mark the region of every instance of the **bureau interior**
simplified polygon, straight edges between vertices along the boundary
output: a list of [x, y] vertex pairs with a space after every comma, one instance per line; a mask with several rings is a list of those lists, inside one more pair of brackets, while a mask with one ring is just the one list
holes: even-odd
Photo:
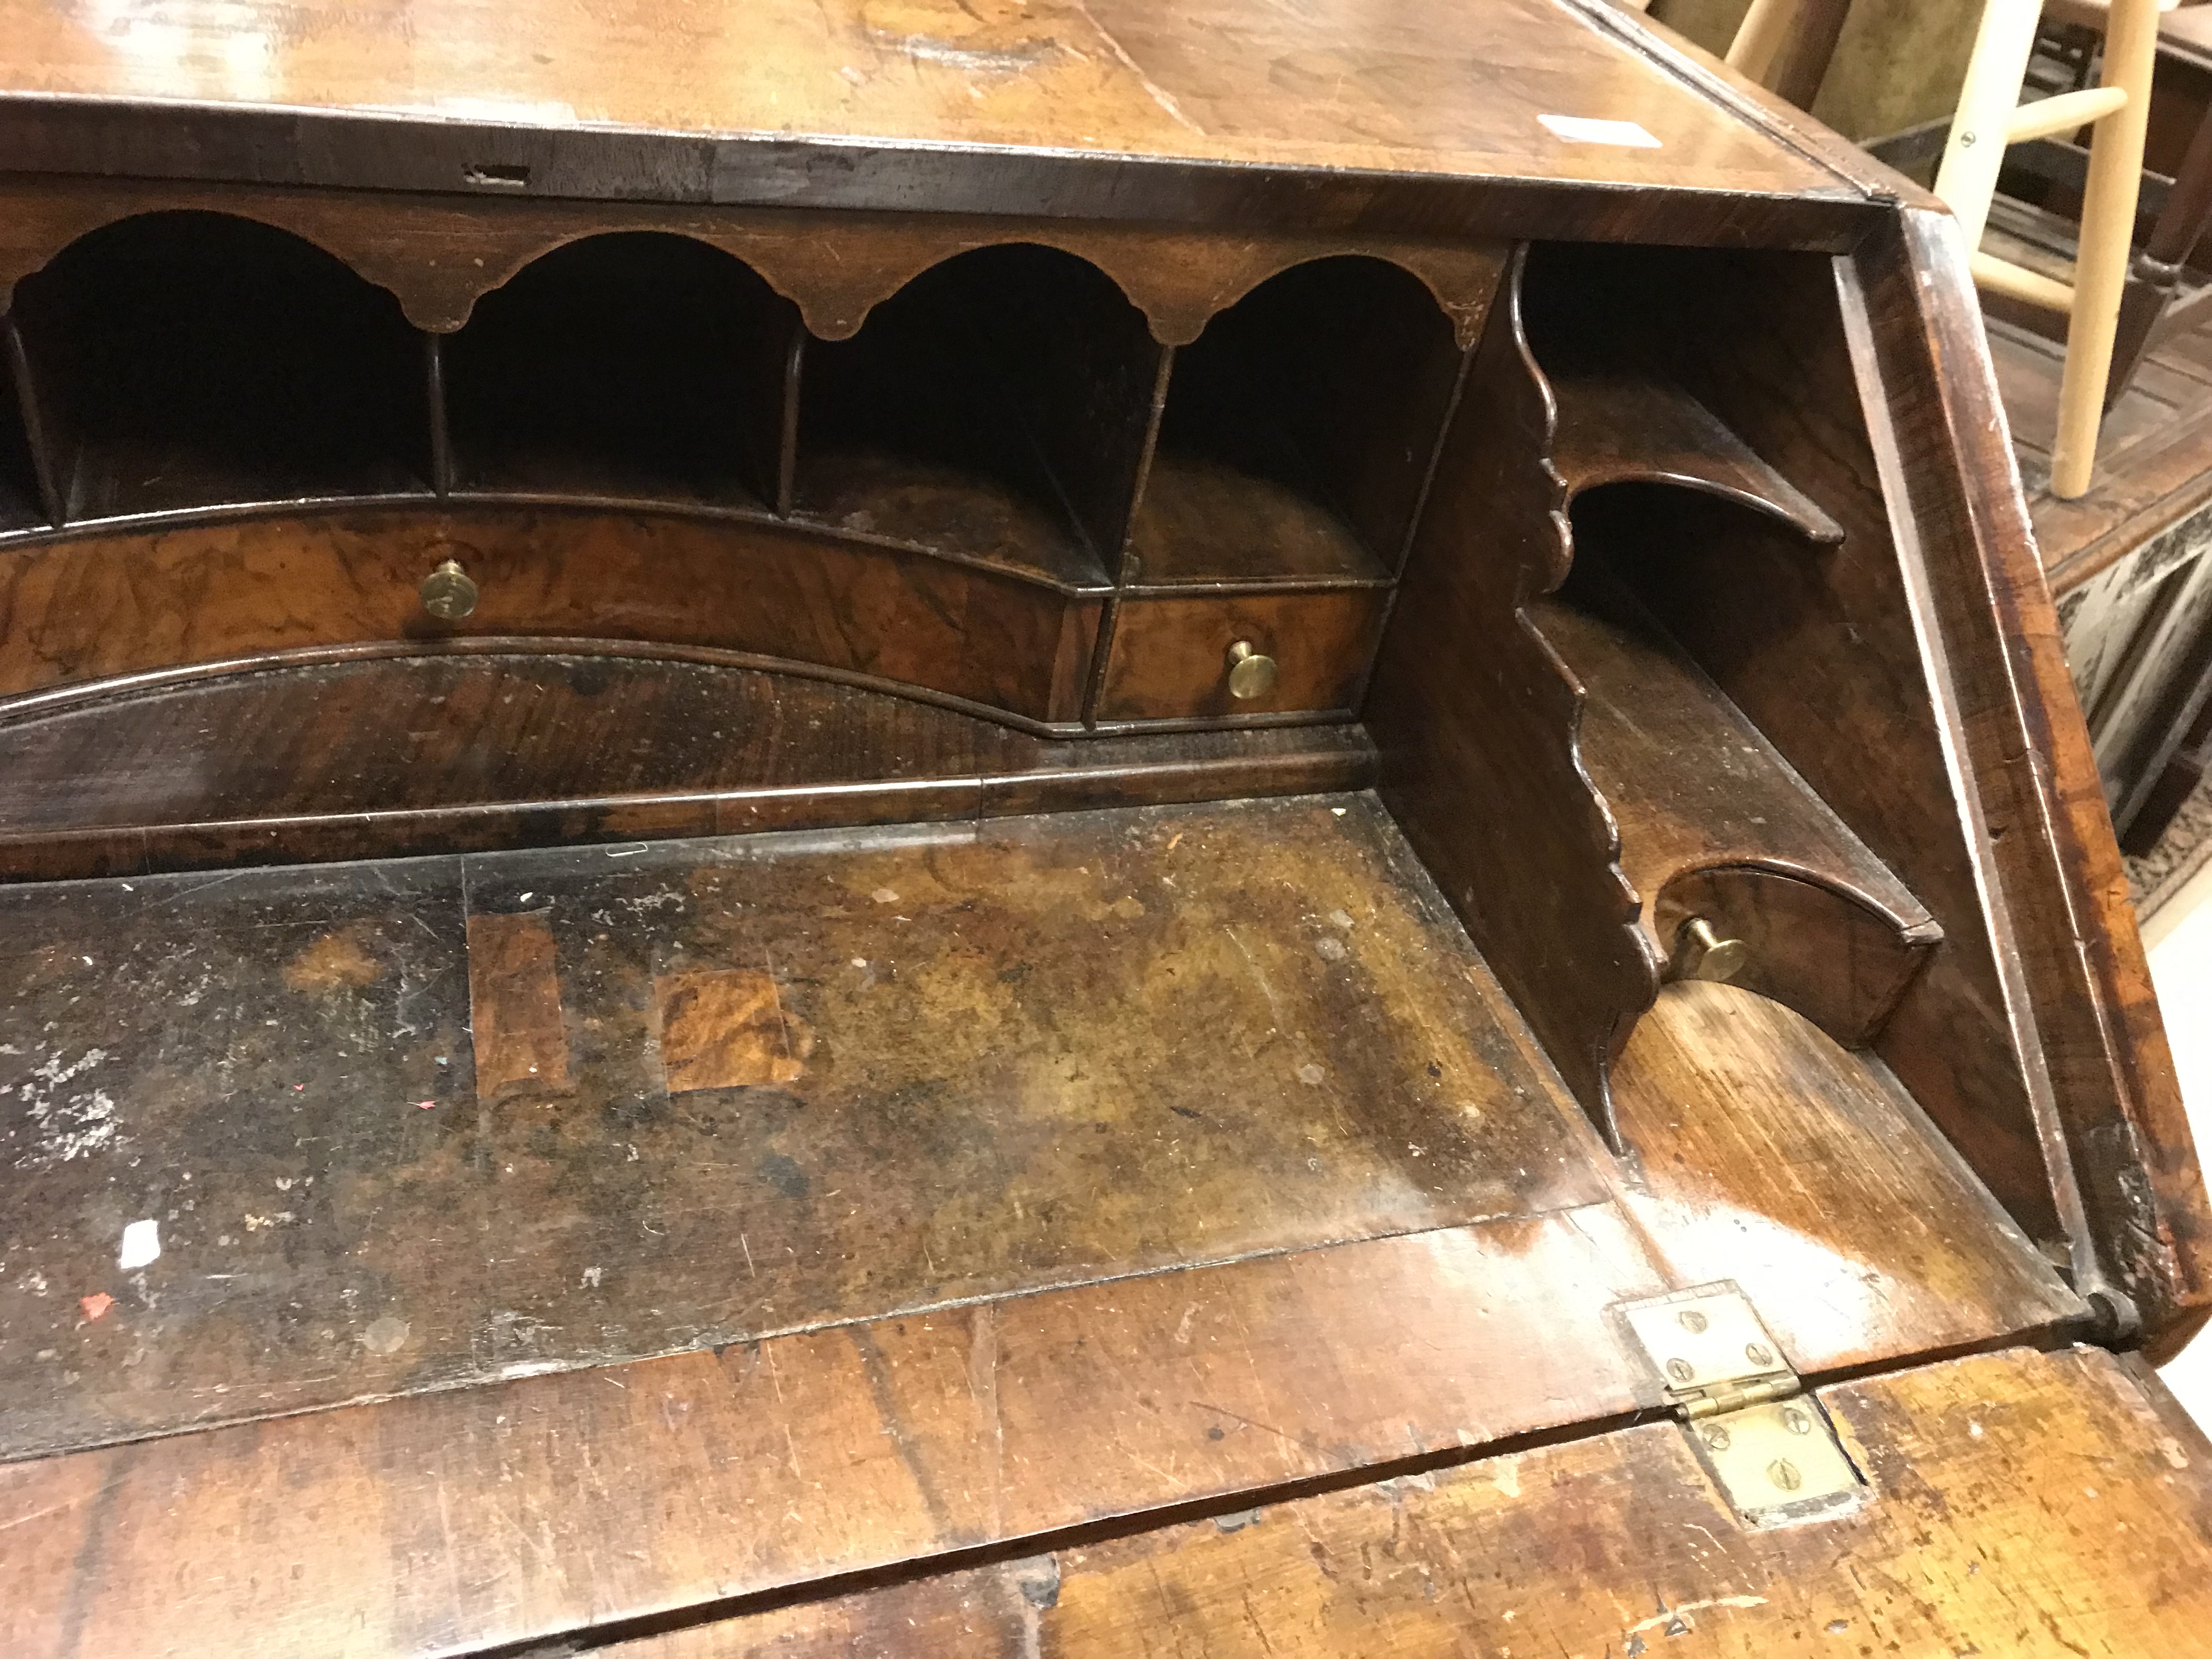
[[1494, 247], [1440, 283], [1433, 249], [1297, 248], [1214, 289], [1202, 325], [1163, 321], [1093, 258], [1010, 231], [922, 261], [844, 330], [811, 326], [805, 285], [696, 234], [579, 228], [486, 286], [456, 328], [417, 328], [399, 299], [290, 229], [196, 210], [127, 216], [70, 240], [15, 290], [0, 444], [0, 561], [5, 561], [0, 861], [18, 879], [845, 824], [902, 823], [1371, 788], [1584, 1111], [1620, 1146], [1611, 1067], [1666, 979], [1729, 977], [1885, 1064], [1970, 1153], [2039, 1238], [2057, 1238], [2027, 1097], [1890, 522], [1838, 267], [1820, 255], [1580, 245]]

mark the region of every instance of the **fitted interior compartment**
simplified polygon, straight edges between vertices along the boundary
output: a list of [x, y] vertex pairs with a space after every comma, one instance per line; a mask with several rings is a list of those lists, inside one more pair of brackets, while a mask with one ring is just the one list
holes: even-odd
[[427, 491], [431, 482], [424, 338], [405, 320], [394, 297], [303, 239], [230, 215], [190, 211], [145, 215], [91, 231], [17, 286], [15, 307], [66, 516], [72, 521], [199, 506]]
[[1175, 352], [1156, 449], [1131, 541], [1131, 576], [1145, 584], [1259, 580], [1383, 580], [1398, 568], [1462, 362], [1450, 325], [1425, 283], [1401, 268], [1376, 259], [1347, 255], [1281, 271], [1212, 319], [1198, 341]]
[[733, 256], [690, 238], [653, 232], [593, 235], [544, 254], [477, 302], [465, 326], [443, 342], [443, 372], [455, 489], [641, 498], [767, 508], [778, 501], [786, 383], [800, 327], [797, 308]]
[[876, 307], [851, 340], [809, 340], [805, 349], [793, 512], [842, 530], [1014, 566], [1079, 585], [1100, 586], [1126, 531], [1159, 354], [1139, 313], [1096, 266], [1052, 249], [1019, 245], [970, 251], [924, 272]]

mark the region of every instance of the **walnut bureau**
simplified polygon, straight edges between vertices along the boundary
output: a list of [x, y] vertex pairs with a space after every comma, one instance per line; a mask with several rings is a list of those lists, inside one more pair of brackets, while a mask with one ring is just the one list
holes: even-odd
[[34, 1656], [1623, 1651], [2179, 1652], [2212, 1611], [2212, 1451], [2152, 1374], [2212, 1311], [2205, 1198], [2008, 447], [1961, 245], [1930, 199], [1638, 17], [1589, 0], [1429, 4], [902, 0], [84, 6], [0, 0], [0, 1652]]

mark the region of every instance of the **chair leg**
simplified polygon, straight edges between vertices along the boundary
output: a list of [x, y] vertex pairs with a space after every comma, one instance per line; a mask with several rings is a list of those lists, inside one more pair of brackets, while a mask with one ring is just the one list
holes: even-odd
[[2104, 85], [2118, 87], [2129, 94], [2124, 106], [2099, 121], [2094, 131], [2082, 216], [2067, 350], [2061, 382], [2057, 433], [2052, 453], [2051, 493], [2061, 499], [2076, 498], [2088, 489], [2130, 257], [2156, 45], [2158, 15], [2156, 0], [2112, 0], [2106, 38]]
[[2008, 128], [2019, 100], [2040, 15], [2042, 0], [1987, 0], [1934, 190], [1960, 220], [1969, 249], [1978, 248], [2002, 163]]
[[1797, 0], [1753, 0], [1734, 37], [1725, 58], [1727, 64], [1762, 85], [1767, 85], [1766, 75], [1788, 34], [1796, 10]]
[[1808, 110], [1815, 102], [1851, 9], [1852, 0], [1802, 0], [1792, 20], [1793, 28], [1768, 61], [1767, 72], [1760, 77], [1761, 83], [1785, 101]]
[[2108, 411], [2126, 386], [2148, 349], [2160, 318], [2177, 294], [2181, 268], [2212, 222], [2212, 105], [2208, 105], [2177, 173], [2169, 197], [2142, 248], [2134, 258], [2120, 313], [2114, 356], [2106, 390], [2105, 408]]

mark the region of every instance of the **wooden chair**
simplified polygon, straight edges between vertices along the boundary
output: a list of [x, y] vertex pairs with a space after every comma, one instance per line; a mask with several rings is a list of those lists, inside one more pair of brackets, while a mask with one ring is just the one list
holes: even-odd
[[1817, 95], [1851, 6], [1851, 0], [1753, 0], [1725, 55], [1728, 64], [1792, 104], [1808, 108]]
[[[2113, 359], [2104, 403], [2109, 410], [2147, 355], [2162, 341], [2200, 325], [2212, 306], [2212, 284], [2184, 291], [2183, 267], [2212, 222], [2212, 100], [2207, 100], [2179, 165], [2172, 163], [2172, 183], [2142, 246], [2134, 254], [2120, 307]], [[2160, 98], [2182, 93], [2179, 82], [2203, 80], [2212, 64], [2212, 7], [2186, 4], [2162, 22], [2159, 35]], [[2101, 29], [2103, 8], [2082, 0], [2051, 0], [2050, 15]]]
[[[2122, 299], [2128, 283], [2159, 16], [2174, 0], [2111, 0], [2105, 20], [2106, 45], [2102, 84], [2022, 106], [2018, 99], [2044, 7], [2041, 0], [1988, 0], [1935, 188], [1956, 215], [1972, 247], [1974, 280], [1984, 289], [2068, 314], [2069, 330], [2050, 488], [2060, 498], [2078, 497], [2088, 489], [2114, 352]], [[2073, 283], [2064, 283], [1978, 250], [2007, 145], [2095, 125]]]

